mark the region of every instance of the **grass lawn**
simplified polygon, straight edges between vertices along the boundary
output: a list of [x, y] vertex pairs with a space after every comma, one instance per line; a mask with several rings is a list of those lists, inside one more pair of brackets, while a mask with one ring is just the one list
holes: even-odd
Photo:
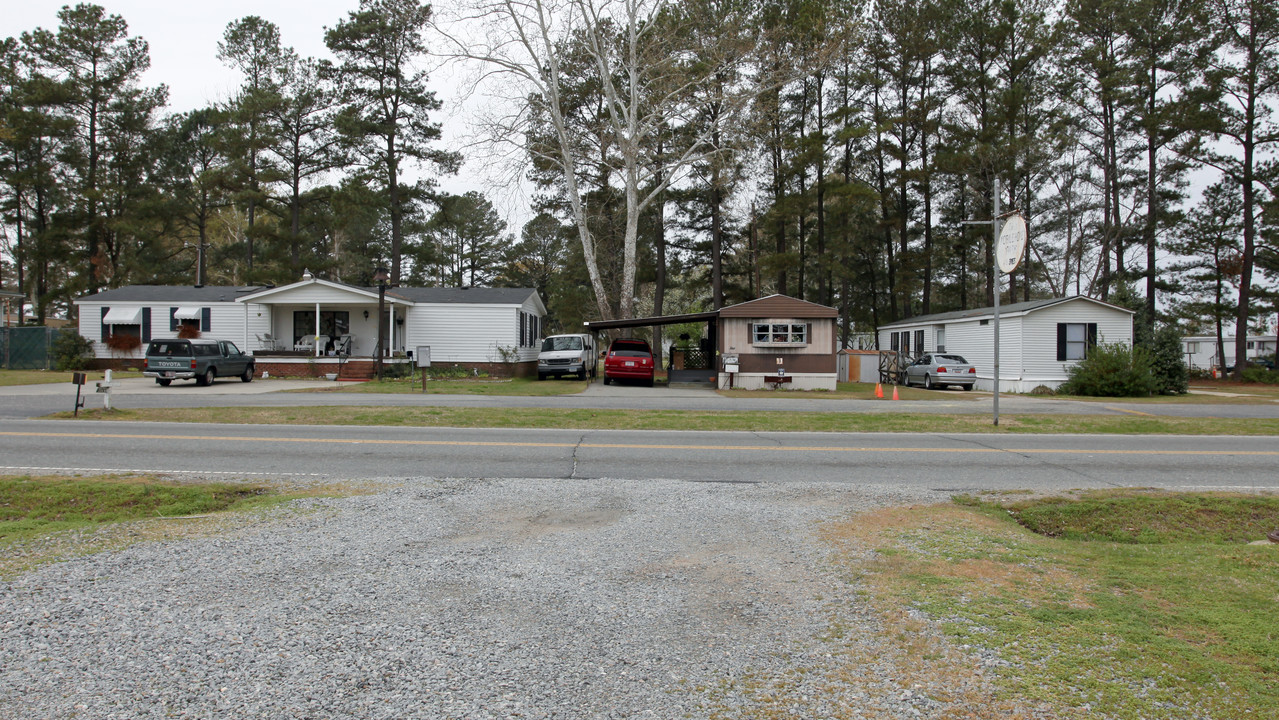
[[[1248, 545], [1279, 525], [1279, 497], [1169, 494], [1137, 491], [1103, 491], [1062, 498], [962, 497], [957, 505], [883, 510], [826, 527], [825, 534], [853, 586], [877, 608], [892, 631], [906, 636], [919, 631], [918, 618], [905, 609], [920, 611], [939, 622], [952, 647], [999, 657], [988, 678], [998, 690], [980, 717], [1000, 717], [1013, 706], [1048, 708], [1036, 717], [1083, 718], [1274, 718], [1279, 711], [1279, 637], [1274, 606], [1279, 594], [1279, 544]], [[951, 658], [936, 648], [920, 648], [918, 674], [935, 682], [939, 693], [956, 692], [972, 683], [973, 662]]]
[[[329, 406], [273, 408], [234, 407], [83, 410], [80, 419], [167, 422], [325, 425], [340, 424], [380, 426], [601, 429], [790, 432], [1025, 433], [1240, 435], [1279, 435], [1279, 419], [1234, 419], [1167, 417], [1143, 415], [1001, 415], [1001, 424], [996, 428], [988, 414], [768, 412], [522, 408], [368, 407]], [[51, 418], [72, 419], [72, 412], [51, 414]]]
[[[0, 387], [39, 384], [68, 383], [72, 382], [72, 372], [51, 371], [45, 370], [0, 370]], [[125, 378], [142, 377], [141, 371], [113, 371], [113, 378]], [[104, 371], [85, 371], [87, 376], [86, 383], [101, 380], [105, 377]]]
[[[876, 399], [874, 383], [861, 383], [839, 382], [835, 391], [810, 391], [785, 389], [741, 390], [718, 390], [719, 395], [732, 398], [778, 398], [801, 399]], [[903, 386], [897, 386], [899, 400], [976, 400], [988, 397], [987, 393], [975, 393], [956, 389], [932, 390]], [[881, 385], [885, 398], [892, 398], [893, 385]]]
[[538, 381], [531, 378], [433, 379], [426, 382], [424, 392], [422, 380], [418, 377], [413, 379], [403, 378], [355, 383], [323, 390], [323, 392], [358, 393], [409, 393], [523, 396], [553, 396], [579, 393], [585, 390], [589, 382], [570, 379]]
[[335, 485], [283, 492], [254, 483], [180, 483], [149, 476], [0, 476], [0, 577], [7, 577], [40, 565], [81, 554], [123, 547], [134, 542], [224, 531], [228, 517], [246, 518], [246, 512], [277, 506], [285, 501], [304, 496], [347, 494], [361, 490]]
[[[1169, 395], [1129, 398], [1115, 398], [1061, 395], [1046, 396], [1054, 399], [1058, 399], [1085, 402], [1112, 403], [1167, 404], [1271, 404], [1279, 402], [1279, 388], [1263, 385], [1239, 385], [1220, 387], [1191, 384], [1192, 390], [1201, 390], [1205, 393], [1192, 392], [1184, 395]], [[1225, 394], [1203, 394], [1208, 392]]]

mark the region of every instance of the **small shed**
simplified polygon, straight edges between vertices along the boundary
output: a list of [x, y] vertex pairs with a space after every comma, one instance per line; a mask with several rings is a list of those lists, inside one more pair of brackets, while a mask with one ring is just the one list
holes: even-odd
[[839, 382], [870, 383], [879, 383], [879, 351], [873, 350], [851, 349], [844, 349], [839, 352], [837, 358]]
[[[782, 386], [808, 390], [835, 390], [837, 379], [837, 343], [835, 323], [838, 313], [835, 308], [780, 295], [774, 295], [719, 309], [719, 349], [723, 361], [720, 368], [719, 387], [727, 387], [731, 376], [733, 388], [762, 389]], [[729, 373], [730, 365], [737, 369]]]
[[[1016, 303], [1000, 307], [1000, 392], [1028, 392], [1041, 385], [1054, 389], [1068, 379], [1069, 371], [1096, 344], [1133, 343], [1133, 311], [1085, 296], [1077, 296]], [[878, 335], [881, 349], [898, 352], [908, 357], [937, 352], [960, 354], [977, 368], [977, 389], [993, 390], [993, 306], [917, 317], [879, 326]]]

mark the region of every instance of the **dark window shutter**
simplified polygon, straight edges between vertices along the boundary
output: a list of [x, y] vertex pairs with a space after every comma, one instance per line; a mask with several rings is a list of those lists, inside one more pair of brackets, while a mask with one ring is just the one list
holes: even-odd
[[[100, 340], [104, 342], [108, 339], [110, 332], [109, 326], [104, 322], [102, 322], [100, 332]], [[104, 321], [109, 309], [105, 306], [101, 308], [101, 313], [100, 318]]]
[[1067, 324], [1063, 323], [1057, 323], [1057, 361], [1065, 361], [1067, 353]]
[[813, 344], [813, 323], [807, 323], [806, 332], [806, 336], [805, 334], [807, 344]]
[[201, 309], [201, 332], [209, 332], [211, 329], [211, 308], [206, 307]]
[[144, 307], [142, 310], [142, 317], [141, 338], [142, 342], [146, 343], [150, 341], [151, 335], [152, 307]]
[[169, 307], [169, 329], [171, 332], [178, 330], [178, 321], [175, 316], [176, 314], [177, 307]]
[[1089, 350], [1089, 349], [1097, 345], [1098, 328], [1096, 323], [1087, 323], [1087, 345], [1085, 349], [1085, 358]]

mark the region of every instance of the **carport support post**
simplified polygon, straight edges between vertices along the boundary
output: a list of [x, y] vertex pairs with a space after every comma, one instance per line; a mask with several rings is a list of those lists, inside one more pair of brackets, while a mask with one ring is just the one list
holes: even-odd
[[[1002, 291], [1002, 274], [997, 261], [994, 268], [993, 343], [993, 426], [999, 426], [1000, 338], [1000, 298]], [[994, 236], [994, 243], [998, 244], [1002, 222], [1000, 217], [1001, 211], [1001, 190], [1000, 179], [995, 177], [993, 187], [993, 208], [992, 225]]]

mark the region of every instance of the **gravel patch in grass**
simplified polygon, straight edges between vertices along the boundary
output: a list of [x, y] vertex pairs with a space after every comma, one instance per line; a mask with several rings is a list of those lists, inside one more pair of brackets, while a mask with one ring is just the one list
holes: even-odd
[[[830, 564], [815, 530], [826, 520], [889, 505], [940, 499], [896, 489], [805, 484], [751, 485], [615, 480], [592, 481], [393, 478], [383, 491], [361, 496], [300, 499], [277, 511], [282, 519], [227, 526], [219, 534], [139, 543], [50, 565], [0, 584], [0, 654], [7, 659], [0, 683], [8, 718], [91, 717], [593, 718], [946, 717], [993, 701], [988, 683], [924, 621], [904, 643]], [[950, 656], [967, 680], [962, 689], [923, 682], [911, 659], [921, 650]]]

